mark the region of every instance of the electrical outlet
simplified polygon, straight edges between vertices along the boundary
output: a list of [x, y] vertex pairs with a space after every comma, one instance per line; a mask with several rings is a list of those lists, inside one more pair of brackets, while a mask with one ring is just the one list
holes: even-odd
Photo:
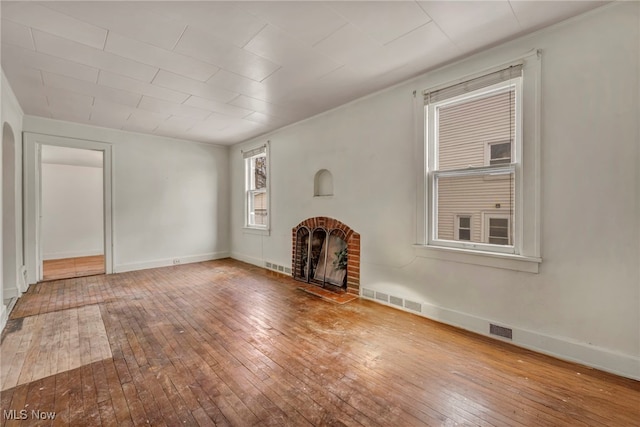
[[180, 259], [178, 258], [174, 259], [173, 260], [173, 265], [177, 265], [181, 263]]

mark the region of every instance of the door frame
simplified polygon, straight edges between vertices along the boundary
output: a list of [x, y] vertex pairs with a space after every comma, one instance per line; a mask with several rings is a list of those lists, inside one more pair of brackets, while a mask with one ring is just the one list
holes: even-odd
[[24, 177], [25, 181], [24, 206], [24, 232], [25, 252], [24, 257], [27, 270], [27, 284], [34, 284], [42, 280], [43, 275], [42, 268], [43, 263], [41, 233], [41, 211], [42, 191], [41, 182], [42, 177], [41, 162], [41, 147], [44, 145], [100, 151], [103, 153], [103, 222], [105, 265], [105, 274], [113, 274], [113, 226], [112, 203], [112, 144], [94, 141], [34, 133], [24, 131]]

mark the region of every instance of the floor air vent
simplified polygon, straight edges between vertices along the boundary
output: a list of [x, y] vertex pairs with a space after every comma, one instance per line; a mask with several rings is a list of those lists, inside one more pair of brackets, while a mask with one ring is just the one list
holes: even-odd
[[390, 303], [401, 307], [403, 306], [403, 302], [402, 298], [396, 297], [394, 296], [390, 296]]
[[375, 298], [378, 300], [386, 302], [388, 302], [389, 298], [389, 295], [384, 293], [378, 292], [375, 293]]
[[291, 268], [280, 265], [274, 263], [268, 262], [265, 261], [265, 267], [271, 270], [278, 272], [289, 274], [291, 274]]
[[363, 288], [362, 290], [362, 294], [364, 297], [371, 298], [375, 298], [375, 293], [374, 291], [369, 289]]
[[509, 339], [511, 340], [512, 338], [512, 330], [513, 329], [500, 326], [494, 324], [490, 324], [490, 334], [498, 336]]
[[406, 300], [405, 301], [404, 307], [410, 310], [421, 313], [421, 304], [417, 302]]

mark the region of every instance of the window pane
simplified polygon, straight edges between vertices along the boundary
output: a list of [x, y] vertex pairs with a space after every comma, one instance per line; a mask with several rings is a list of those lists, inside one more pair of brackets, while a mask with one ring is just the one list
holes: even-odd
[[[513, 222], [514, 190], [514, 173], [497, 177], [489, 175], [434, 177], [437, 209], [437, 226], [435, 232], [435, 238], [441, 240], [455, 240], [455, 234], [454, 223], [458, 220], [459, 236], [463, 236], [463, 220], [469, 220], [469, 241], [479, 243], [488, 243], [490, 237], [505, 238], [506, 243], [501, 241], [495, 244], [508, 244], [512, 239], [509, 219], [505, 218], [492, 218], [489, 226], [481, 223], [483, 217], [494, 214], [506, 215]], [[469, 218], [456, 217], [459, 212], [478, 212], [479, 214]], [[495, 233], [490, 232], [485, 227], [492, 229]]]
[[459, 229], [459, 240], [471, 241], [471, 231], [468, 229]]
[[511, 155], [511, 142], [501, 143], [491, 144], [490, 147], [491, 156], [491, 160], [504, 159], [510, 159]]
[[508, 238], [508, 228], [507, 226], [503, 227], [499, 227], [491, 226], [490, 229], [489, 234], [490, 238], [493, 237]]
[[492, 244], [503, 245], [508, 245], [508, 239], [506, 238], [504, 238], [490, 237], [488, 243]]
[[485, 149], [488, 141], [514, 141], [515, 129], [515, 89], [509, 87], [507, 90], [483, 97], [473, 98], [437, 108], [436, 127], [438, 137], [437, 144], [437, 170], [450, 170], [466, 168], [470, 166], [477, 167], [485, 165]]
[[255, 189], [262, 189], [266, 188], [267, 173], [266, 170], [266, 156], [263, 156], [255, 158], [255, 167], [254, 171], [255, 181]]
[[509, 220], [506, 218], [493, 218], [489, 217], [489, 243], [504, 245], [509, 245]]
[[495, 228], [507, 228], [508, 226], [508, 219], [504, 218], [490, 218], [490, 226], [492, 229]]
[[267, 225], [268, 206], [267, 201], [267, 194], [264, 192], [249, 191], [249, 225]]
[[460, 217], [459, 220], [459, 228], [470, 228], [470, 217]]

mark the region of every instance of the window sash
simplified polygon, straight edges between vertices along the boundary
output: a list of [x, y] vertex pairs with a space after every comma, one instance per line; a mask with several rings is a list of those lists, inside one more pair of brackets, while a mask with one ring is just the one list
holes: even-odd
[[494, 72], [487, 74], [455, 84], [429, 90], [423, 92], [423, 96], [425, 105], [437, 103], [454, 98], [457, 98], [466, 94], [484, 89], [488, 87], [498, 85], [510, 80], [523, 76], [523, 63], [519, 62]]
[[[511, 141], [502, 141], [498, 142], [491, 142], [487, 143], [487, 152], [486, 156], [488, 160], [487, 164], [489, 165], [510, 164], [512, 160], [513, 142]], [[500, 145], [505, 145], [508, 144], [509, 148], [507, 155], [502, 157], [493, 157], [493, 147]]]
[[[472, 215], [456, 215], [455, 220], [456, 220], [455, 227], [455, 231], [454, 238], [459, 241], [471, 241], [472, 235]], [[467, 220], [468, 226], [461, 225], [463, 219]], [[465, 238], [461, 237], [464, 233]]]
[[[261, 227], [266, 228], [267, 224], [268, 216], [268, 196], [265, 188], [258, 190], [247, 190], [247, 225], [254, 227]], [[267, 207], [263, 208], [256, 208], [256, 197], [262, 194], [266, 195], [265, 196], [264, 204]], [[263, 218], [263, 221], [258, 221], [258, 218]]]
[[[431, 103], [425, 106], [425, 126], [427, 171], [426, 175], [427, 187], [427, 213], [426, 217], [427, 245], [449, 247], [499, 253], [518, 254], [520, 250], [518, 237], [520, 232], [522, 214], [516, 210], [521, 196], [521, 169], [520, 165], [521, 157], [522, 107], [522, 73], [520, 67], [520, 74], [493, 85], [487, 85], [473, 92], [467, 91], [434, 103], [431, 97]], [[436, 123], [438, 119], [437, 108], [441, 106], [478, 98], [502, 91], [512, 87], [515, 91], [515, 130], [512, 141], [511, 160], [510, 164], [500, 164], [441, 171], [437, 170], [438, 149]], [[513, 223], [510, 222], [513, 238], [508, 245], [502, 245], [478, 242], [438, 239], [438, 228], [437, 182], [439, 177], [457, 177], [479, 175], [483, 175], [488, 179], [501, 176], [507, 176], [512, 173], [514, 177], [514, 197], [512, 215]]]
[[[269, 214], [269, 174], [268, 143], [256, 148], [242, 152], [245, 165], [245, 227], [262, 229], [267, 230], [269, 226], [270, 215]], [[257, 188], [256, 165], [256, 161], [261, 158], [265, 158], [265, 177], [263, 185]], [[264, 195], [260, 204], [257, 202], [260, 195]]]
[[[483, 216], [482, 237], [480, 242], [461, 240], [452, 240], [440, 238], [438, 232], [439, 218], [438, 213], [438, 184], [439, 178], [451, 178], [481, 176], [485, 177], [506, 176], [512, 175], [514, 179], [514, 189], [517, 189], [517, 182], [519, 174], [519, 168], [514, 164], [504, 165], [488, 166], [456, 170], [434, 171], [428, 174], [431, 192], [430, 203], [431, 207], [429, 217], [432, 221], [429, 228], [428, 245], [446, 246], [500, 253], [516, 253], [515, 238], [515, 230], [511, 230], [512, 224], [516, 224], [516, 204], [513, 203], [510, 213], [490, 213], [480, 212]], [[498, 218], [509, 218], [509, 245], [493, 244], [488, 242], [489, 231], [486, 225], [489, 217]], [[454, 239], [458, 238], [459, 218], [464, 217], [473, 217], [469, 214], [456, 216]]]
[[263, 158], [265, 159], [265, 170], [266, 168], [266, 154], [262, 153], [264, 154], [259, 154], [251, 157], [246, 160], [249, 162], [248, 169], [249, 167], [249, 189], [254, 190], [262, 189], [266, 189], [266, 182], [268, 179], [268, 175], [269, 174], [265, 173], [265, 181], [263, 186], [258, 187], [256, 177], [257, 172], [256, 171], [257, 167], [256, 166], [258, 159]]
[[[501, 213], [485, 213], [483, 221], [484, 233], [483, 239], [490, 245], [492, 239], [499, 240], [507, 239], [507, 245], [498, 243], [494, 245], [509, 247], [512, 243], [512, 221], [510, 215]], [[507, 221], [506, 230], [507, 237], [492, 234], [492, 225], [491, 224], [492, 220], [503, 220]], [[494, 227], [498, 229], [506, 228], [501, 226], [495, 225]]]

